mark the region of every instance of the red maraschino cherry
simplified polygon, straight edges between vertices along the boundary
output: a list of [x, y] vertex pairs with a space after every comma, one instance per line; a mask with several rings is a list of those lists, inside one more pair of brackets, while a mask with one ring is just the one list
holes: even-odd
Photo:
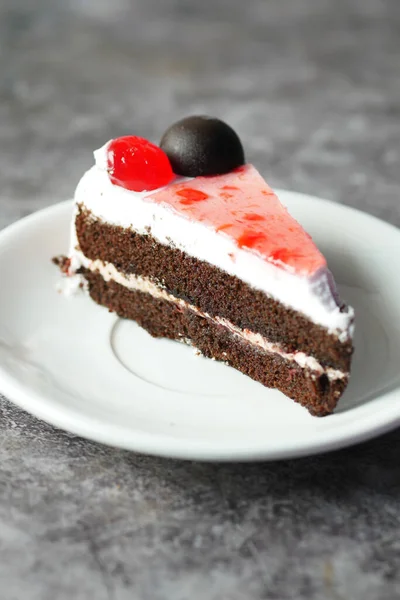
[[168, 184], [175, 176], [168, 158], [162, 149], [145, 139], [137, 136], [124, 136], [113, 140], [105, 147], [106, 155], [106, 166], [110, 179], [113, 184], [135, 192], [150, 191], [162, 187]]

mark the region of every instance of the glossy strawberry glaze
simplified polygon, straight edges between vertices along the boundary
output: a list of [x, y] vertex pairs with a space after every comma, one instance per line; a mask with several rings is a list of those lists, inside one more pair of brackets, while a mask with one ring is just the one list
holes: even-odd
[[291, 216], [275, 194], [252, 165], [245, 165], [225, 175], [202, 177], [198, 177], [189, 181], [173, 184], [149, 196], [152, 201], [169, 205], [178, 213], [193, 221], [198, 221], [234, 239], [238, 247], [260, 255], [267, 261], [302, 276], [310, 277], [321, 268], [326, 267], [326, 261], [315, 245], [311, 238]]

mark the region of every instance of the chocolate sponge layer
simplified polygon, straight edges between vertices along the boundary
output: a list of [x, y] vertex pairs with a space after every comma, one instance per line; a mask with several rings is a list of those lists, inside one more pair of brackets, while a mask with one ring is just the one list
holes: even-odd
[[100, 274], [85, 270], [81, 271], [88, 282], [90, 295], [96, 302], [107, 307], [122, 317], [134, 320], [153, 336], [179, 340], [188, 340], [207, 357], [222, 361], [268, 387], [276, 388], [308, 409], [310, 413], [316, 416], [322, 416], [332, 413], [347, 384], [347, 378], [336, 380], [331, 382], [325, 374], [320, 375], [307, 368], [301, 368], [296, 362], [285, 359], [275, 353], [269, 353], [259, 349], [231, 333], [224, 327], [215, 323], [208, 318], [199, 315], [190, 310], [185, 310], [171, 302], [153, 297], [149, 294], [131, 290], [112, 281], [106, 282]]
[[99, 259], [113, 264], [117, 270], [125, 274], [133, 274], [146, 277], [165, 288], [173, 296], [181, 298], [212, 316], [218, 316], [227, 319], [242, 329], [247, 329], [261, 334], [273, 343], [279, 343], [285, 352], [301, 351], [316, 358], [324, 366], [329, 366], [345, 372], [349, 372], [352, 352], [352, 344], [350, 340], [343, 342], [322, 327], [313, 323], [306, 317], [286, 307], [279, 302], [254, 289], [238, 278], [229, 274], [206, 262], [196, 259], [173, 247], [160, 244], [150, 235], [141, 235], [131, 230], [105, 223], [93, 216], [90, 211], [81, 207], [76, 218], [76, 227], [79, 246], [85, 256], [93, 260]]

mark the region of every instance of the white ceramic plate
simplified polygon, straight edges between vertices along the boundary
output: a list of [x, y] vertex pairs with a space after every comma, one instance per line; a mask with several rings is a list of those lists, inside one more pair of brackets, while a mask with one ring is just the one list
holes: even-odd
[[273, 459], [305, 455], [342, 447], [384, 432], [400, 424], [400, 280], [398, 273], [400, 250], [400, 230], [360, 212], [315, 198], [282, 191], [280, 197], [294, 215], [312, 235], [324, 253], [340, 285], [342, 296], [356, 308], [356, 349], [351, 382], [334, 415], [319, 420], [277, 391], [267, 389], [227, 366], [194, 355], [191, 349], [175, 342], [154, 339], [132, 322], [120, 320], [82, 295], [67, 298], [56, 291], [60, 276], [49, 258], [67, 251], [72, 202], [63, 203], [33, 214], [0, 233], [0, 391], [24, 409], [52, 424], [91, 439], [127, 449], [163, 456], [210, 460], [230, 460]]

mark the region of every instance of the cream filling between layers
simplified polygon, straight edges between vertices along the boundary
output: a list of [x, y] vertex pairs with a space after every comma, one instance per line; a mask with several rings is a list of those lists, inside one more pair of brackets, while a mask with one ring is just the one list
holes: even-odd
[[302, 368], [308, 368], [319, 375], [326, 374], [330, 381], [347, 377], [348, 373], [329, 367], [325, 368], [313, 357], [302, 352], [289, 353], [284, 351], [279, 344], [269, 342], [266, 338], [259, 334], [246, 329], [241, 329], [223, 317], [214, 317], [183, 300], [175, 297], [149, 279], [131, 274], [127, 275], [120, 272], [110, 263], [105, 263], [100, 260], [90, 260], [80, 251], [74, 250], [74, 271], [80, 265], [94, 272], [98, 272], [106, 282], [113, 281], [129, 289], [149, 294], [153, 297], [174, 303], [179, 306], [228, 329], [233, 335], [237, 336], [247, 343], [254, 345], [267, 352], [276, 354], [287, 360], [296, 362]]

